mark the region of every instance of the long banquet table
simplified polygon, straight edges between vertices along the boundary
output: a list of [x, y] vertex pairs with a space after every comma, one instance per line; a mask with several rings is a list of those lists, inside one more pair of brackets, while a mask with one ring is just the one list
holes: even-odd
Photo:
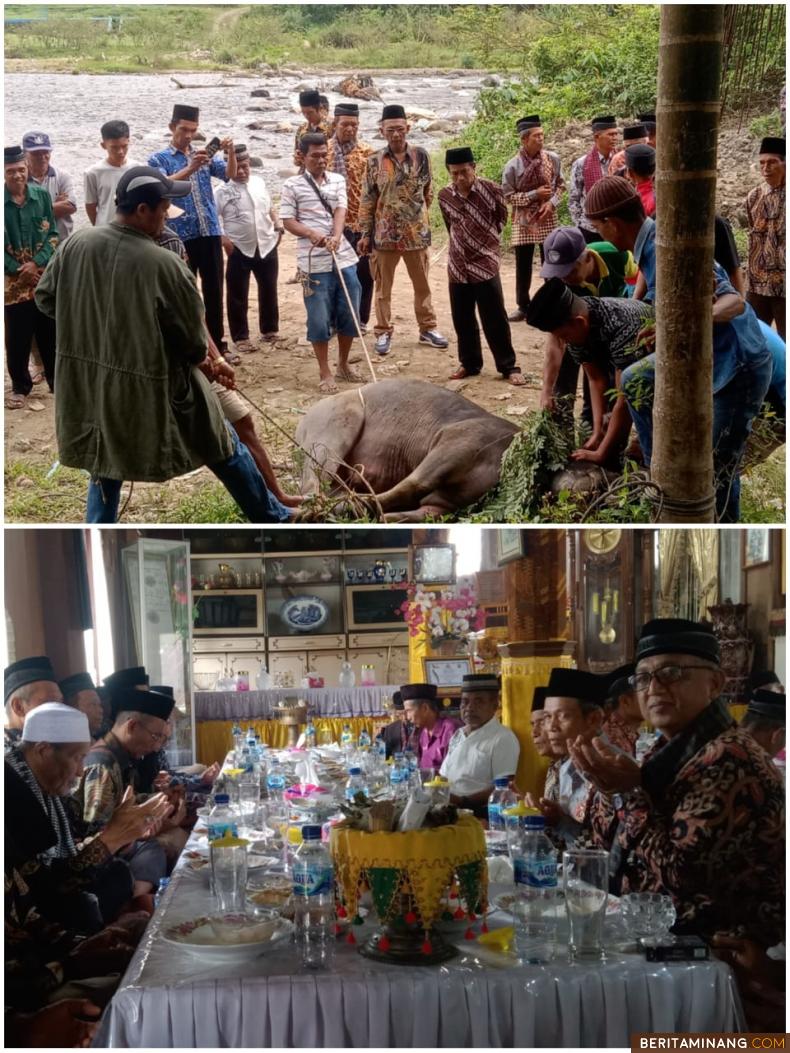
[[[447, 937], [460, 948], [458, 957], [438, 967], [406, 967], [373, 962], [339, 939], [331, 973], [301, 972], [295, 947], [287, 940], [272, 947], [265, 956], [239, 965], [217, 965], [162, 939], [161, 932], [173, 924], [215, 911], [206, 872], [190, 870], [182, 856], [162, 901], [103, 1018], [94, 1047], [324, 1047], [628, 1047], [631, 1032], [735, 1032], [745, 1028], [732, 972], [723, 962], [653, 964], [636, 954], [613, 954], [603, 966], [571, 965], [562, 960], [546, 966], [520, 966], [463, 938], [463, 931]], [[496, 911], [488, 917], [489, 927], [510, 923], [508, 915]], [[360, 943], [369, 929], [356, 930]]]

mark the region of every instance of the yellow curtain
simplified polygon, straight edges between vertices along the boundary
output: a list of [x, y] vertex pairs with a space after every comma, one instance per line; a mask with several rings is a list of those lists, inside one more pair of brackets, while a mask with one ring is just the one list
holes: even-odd
[[[235, 721], [204, 721], [197, 724], [196, 732], [198, 761], [208, 766], [215, 761], [222, 762], [229, 750], [233, 748], [232, 728]], [[357, 718], [339, 718], [319, 717], [313, 721], [318, 737], [323, 729], [328, 729], [331, 733], [334, 741], [338, 741], [344, 725], [348, 723], [355, 738], [364, 729], [373, 737], [383, 725], [387, 724], [387, 719]], [[245, 731], [251, 724], [267, 745], [276, 748], [285, 748], [287, 744], [287, 728], [277, 720], [243, 720], [242, 725]]]
[[675, 613], [675, 586], [683, 564], [683, 558], [686, 553], [686, 530], [664, 529], [659, 532], [659, 587], [660, 591], [658, 603], [659, 607], [658, 617], [672, 617]]
[[422, 663], [422, 658], [429, 656], [428, 639], [426, 628], [423, 625], [416, 636], [409, 636], [409, 683], [420, 683], [424, 682], [424, 673]]
[[512, 658], [502, 657], [502, 723], [513, 730], [520, 742], [520, 753], [515, 782], [522, 792], [529, 792], [537, 796], [542, 795], [547, 770], [551, 761], [537, 753], [532, 739], [530, 718], [534, 688], [548, 683], [551, 669], [557, 666], [569, 668], [574, 664], [569, 655], [555, 656], [539, 656]]
[[712, 528], [688, 529], [688, 547], [691, 560], [698, 576], [700, 593], [698, 598], [697, 619], [708, 618], [708, 607], [717, 603], [719, 592], [719, 531]]

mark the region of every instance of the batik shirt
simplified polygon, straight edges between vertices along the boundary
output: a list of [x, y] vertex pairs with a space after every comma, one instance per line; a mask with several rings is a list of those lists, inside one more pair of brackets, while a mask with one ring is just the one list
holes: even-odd
[[[176, 200], [178, 207], [183, 211], [183, 215], [170, 219], [169, 224], [183, 241], [208, 236], [220, 236], [221, 231], [211, 184], [212, 177], [227, 181], [226, 162], [216, 153], [208, 163], [190, 175], [188, 180], [192, 186], [192, 193]], [[176, 150], [172, 145], [150, 156], [148, 164], [170, 176], [184, 169], [196, 151], [190, 148], [188, 153]]]
[[[374, 151], [373, 147], [363, 142], [357, 142], [352, 150], [344, 155], [347, 199], [345, 226], [355, 232], [359, 231], [358, 220], [362, 186], [367, 166], [367, 160]], [[329, 143], [327, 170], [339, 173], [334, 166], [334, 138]]]
[[449, 233], [448, 274], [451, 283], [477, 283], [490, 280], [500, 272], [500, 234], [507, 220], [507, 209], [501, 188], [489, 180], [476, 177], [468, 195], [464, 197], [452, 186], [442, 187], [438, 196], [441, 213]]
[[[87, 823], [101, 827], [107, 824], [115, 810], [120, 804], [127, 787], [131, 786], [136, 789], [137, 777], [133, 759], [111, 731], [104, 739], [98, 741], [85, 757], [83, 776], [75, 796], [81, 806], [83, 819]], [[144, 799], [145, 795], [136, 795]]]
[[[584, 167], [588, 155], [586, 154], [573, 162], [571, 170], [568, 204], [569, 210], [574, 224], [583, 229], [591, 231], [595, 230], [591, 220], [586, 215], [584, 208], [586, 197], [584, 183]], [[609, 159], [599, 153], [599, 162], [601, 166], [601, 174], [604, 178], [608, 173]]]
[[761, 296], [785, 298], [785, 284], [786, 249], [785, 240], [786, 206], [785, 186], [772, 188], [765, 183], [751, 190], [746, 199], [749, 232], [748, 271], [749, 290]]
[[557, 212], [565, 187], [559, 155], [551, 151], [541, 151], [545, 173], [547, 177], [546, 184], [554, 191], [549, 201], [553, 208], [547, 217], [537, 221], [536, 213], [541, 203], [537, 201], [537, 189], [519, 189], [523, 184], [525, 166], [524, 155], [520, 152], [506, 164], [502, 178], [502, 188], [507, 202], [513, 209], [513, 219], [511, 241], [512, 246], [540, 243], [558, 226]]
[[642, 301], [628, 299], [583, 297], [589, 311], [589, 330], [587, 342], [584, 346], [568, 344], [568, 350], [574, 361], [580, 364], [587, 362], [595, 365], [607, 373], [611, 365], [618, 369], [623, 369], [644, 355], [633, 351], [639, 331], [653, 319], [652, 307]]
[[7, 187], [5, 191], [4, 220], [5, 234], [4, 277], [4, 302], [7, 307], [34, 299], [36, 285], [31, 283], [23, 284], [18, 277], [19, 270], [26, 263], [33, 260], [39, 268], [45, 268], [52, 256], [58, 243], [58, 237], [51, 198], [47, 190], [34, 184], [28, 184], [25, 202], [21, 206], [16, 204]]
[[603, 724], [603, 730], [607, 738], [612, 745], [633, 757], [635, 753], [636, 742], [639, 735], [638, 729], [624, 721], [618, 713], [614, 712], [607, 717]]
[[[621, 795], [596, 794], [591, 811], [592, 828], [604, 839], [612, 835], [611, 807], [616, 810], [615, 846], [621, 860], [619, 870], [622, 893], [652, 891], [672, 896], [682, 928], [709, 938], [718, 929], [749, 937], [766, 946], [775, 945], [784, 931], [785, 837], [783, 784], [769, 755], [744, 731], [733, 725], [706, 743], [681, 766], [670, 783], [654, 801], [643, 788]], [[645, 759], [645, 763], [663, 747], [663, 741]]]
[[432, 197], [432, 180], [429, 155], [422, 147], [408, 146], [403, 161], [396, 160], [388, 147], [369, 157], [363, 182], [359, 213], [359, 228], [364, 237], [372, 237], [374, 247], [380, 250], [401, 252], [428, 248], [432, 242], [428, 212]]

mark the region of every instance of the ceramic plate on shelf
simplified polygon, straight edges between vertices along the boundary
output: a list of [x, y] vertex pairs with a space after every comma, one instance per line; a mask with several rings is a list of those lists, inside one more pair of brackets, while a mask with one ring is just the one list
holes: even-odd
[[290, 936], [293, 928], [290, 922], [280, 917], [258, 919], [249, 914], [229, 914], [214, 916], [204, 916], [171, 926], [162, 932], [163, 940], [175, 944], [194, 953], [227, 961], [242, 961], [252, 959], [262, 954], [273, 945]]
[[322, 598], [312, 595], [296, 596], [285, 602], [280, 609], [280, 617], [287, 626], [301, 632], [314, 632], [324, 625], [331, 613], [328, 605]]

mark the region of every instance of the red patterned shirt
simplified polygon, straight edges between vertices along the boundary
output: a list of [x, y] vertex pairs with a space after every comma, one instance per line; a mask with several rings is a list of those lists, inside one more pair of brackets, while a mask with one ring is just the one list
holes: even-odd
[[453, 186], [443, 187], [438, 196], [441, 212], [449, 233], [448, 274], [452, 283], [476, 283], [490, 280], [498, 274], [500, 265], [500, 234], [507, 220], [507, 209], [501, 188], [489, 180], [476, 178], [467, 197], [463, 197]]

